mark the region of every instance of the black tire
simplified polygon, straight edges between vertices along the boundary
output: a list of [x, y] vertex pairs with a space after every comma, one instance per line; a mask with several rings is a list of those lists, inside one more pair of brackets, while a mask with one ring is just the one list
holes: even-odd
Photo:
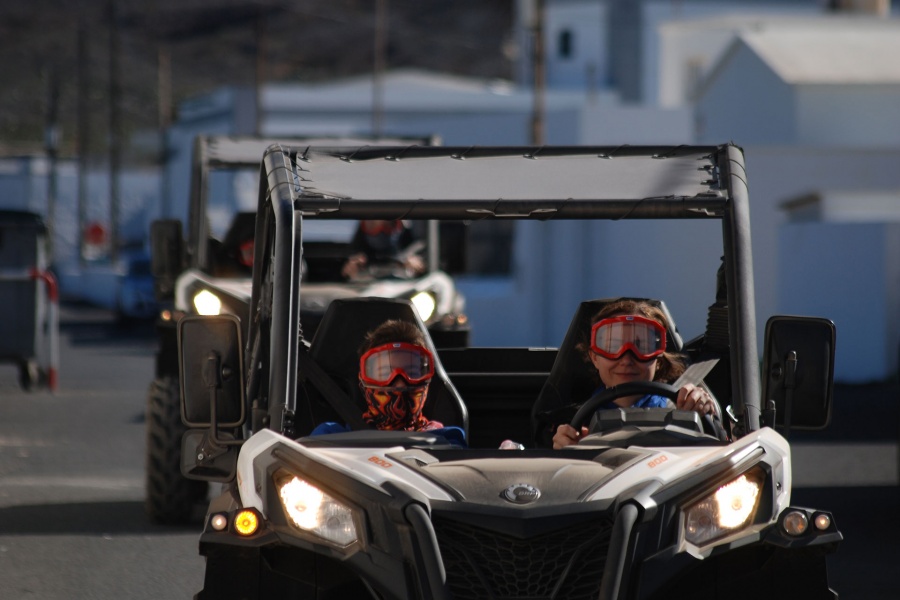
[[195, 507], [207, 498], [208, 482], [191, 480], [183, 476], [180, 469], [182, 435], [186, 429], [181, 420], [180, 411], [180, 393], [177, 379], [169, 375], [153, 380], [148, 391], [146, 414], [146, 454], [145, 477], [146, 489], [145, 510], [152, 523], [170, 525], [192, 522]]
[[33, 391], [42, 384], [41, 371], [36, 361], [29, 359], [21, 362], [19, 366], [19, 379], [20, 387], [25, 391]]

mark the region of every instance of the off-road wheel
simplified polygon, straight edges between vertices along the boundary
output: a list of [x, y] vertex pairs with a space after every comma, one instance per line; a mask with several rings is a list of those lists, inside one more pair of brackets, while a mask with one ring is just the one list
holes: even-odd
[[146, 464], [145, 471], [146, 490], [145, 509], [150, 521], [159, 524], [183, 524], [192, 521], [195, 506], [207, 498], [208, 482], [189, 480], [182, 475], [180, 468], [182, 434], [186, 429], [181, 420], [180, 412], [179, 387], [177, 379], [169, 375], [154, 380], [148, 389], [146, 415]]

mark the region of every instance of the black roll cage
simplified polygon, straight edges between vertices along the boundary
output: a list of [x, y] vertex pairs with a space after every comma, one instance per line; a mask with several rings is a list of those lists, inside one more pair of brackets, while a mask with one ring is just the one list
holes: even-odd
[[[313, 146], [369, 143], [362, 135], [349, 138], [313, 137], [273, 139], [256, 136], [209, 135], [196, 135], [191, 156], [190, 197], [187, 226], [187, 259], [189, 267], [207, 270], [210, 262], [209, 250], [206, 241], [210, 236], [210, 228], [207, 216], [211, 174], [218, 170], [257, 169], [266, 150], [275, 143], [286, 147], [309, 148]], [[425, 146], [437, 144], [439, 140], [434, 136], [424, 137], [392, 138], [373, 138], [372, 142], [395, 145], [421, 144]]]
[[[260, 168], [260, 186], [250, 318], [256, 322], [247, 341], [247, 398], [257, 398], [267, 413], [267, 427], [288, 434], [297, 405], [298, 354], [301, 350], [300, 317], [302, 230], [303, 217], [351, 219], [389, 218], [463, 220], [509, 218], [542, 220], [557, 219], [721, 219], [727, 293], [733, 406], [745, 433], [760, 429], [760, 389], [747, 180], [742, 149], [730, 143], [718, 146], [530, 147], [368, 147], [294, 147], [275, 144], [266, 149]], [[546, 161], [594, 161], [582, 174], [589, 180], [597, 169], [623, 158], [606, 177], [619, 178], [610, 186], [586, 186], [569, 176], [561, 178], [551, 197], [530, 192], [548, 182], [545, 178], [531, 182], [519, 181], [500, 172], [509, 165], [519, 178], [535, 165], [554, 167]], [[624, 162], [642, 175], [670, 158], [688, 162], [681, 175], [697, 168], [697, 181], [674, 181], [671, 187], [687, 189], [687, 193], [664, 193], [669, 181], [660, 182], [660, 193], [638, 197], [610, 194], [607, 187], [625, 189], [646, 187], [643, 182], [623, 181], [636, 173], [617, 169]], [[430, 187], [428, 168], [439, 164], [458, 170], [462, 162], [481, 166], [486, 192], [478, 196], [479, 187], [466, 180], [458, 190], [451, 185]], [[424, 169], [415, 182], [389, 175], [382, 182], [364, 177], [379, 172], [378, 162]], [[364, 173], [333, 177], [332, 172], [354, 164], [364, 167]], [[489, 195], [498, 186], [510, 188], [509, 197]], [[270, 367], [267, 374], [255, 371], [266, 360]], [[317, 175], [317, 165], [322, 165], [323, 177]], [[341, 191], [345, 184], [351, 193]]]

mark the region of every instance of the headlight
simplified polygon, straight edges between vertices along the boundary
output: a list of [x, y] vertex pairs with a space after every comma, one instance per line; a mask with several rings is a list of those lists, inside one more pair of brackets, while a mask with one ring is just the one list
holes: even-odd
[[352, 509], [308, 482], [285, 471], [279, 471], [275, 476], [275, 482], [281, 502], [291, 524], [300, 529], [313, 534], [342, 547], [357, 541], [358, 537]]
[[222, 304], [220, 299], [214, 294], [207, 290], [202, 290], [194, 296], [193, 301], [195, 307], [199, 315], [217, 315], [221, 314], [221, 308]]
[[683, 508], [683, 534], [686, 541], [698, 547], [725, 537], [742, 529], [751, 522], [757, 511], [765, 475], [761, 468], [756, 467], [724, 485], [705, 497]]
[[422, 291], [414, 295], [411, 299], [411, 301], [423, 322], [427, 322], [432, 316], [436, 307], [436, 301], [434, 297], [431, 293]]

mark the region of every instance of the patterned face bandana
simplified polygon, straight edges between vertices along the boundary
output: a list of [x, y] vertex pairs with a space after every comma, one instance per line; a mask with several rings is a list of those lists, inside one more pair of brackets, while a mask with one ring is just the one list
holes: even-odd
[[422, 412], [427, 395], [428, 385], [412, 387], [375, 387], [363, 386], [363, 390], [368, 409], [363, 415], [365, 421], [379, 430], [404, 431], [422, 431], [431, 429], [431, 422], [423, 416]]

